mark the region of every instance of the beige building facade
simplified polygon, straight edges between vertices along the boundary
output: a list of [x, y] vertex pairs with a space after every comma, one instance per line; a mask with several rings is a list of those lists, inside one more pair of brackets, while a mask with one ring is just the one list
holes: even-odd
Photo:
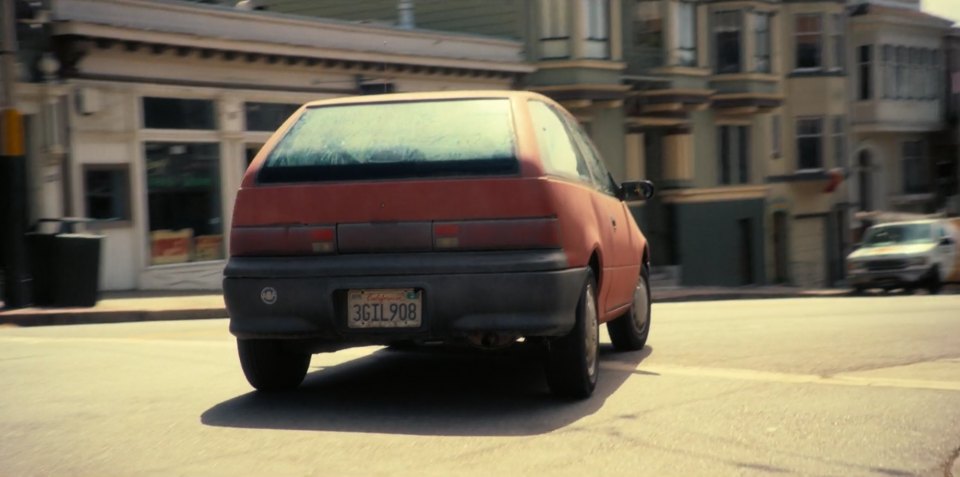
[[851, 16], [851, 61], [856, 62], [856, 73], [852, 79], [851, 110], [852, 141], [850, 201], [857, 213], [852, 225], [855, 230], [872, 222], [877, 212], [899, 212], [925, 214], [946, 212], [950, 193], [938, 186], [940, 174], [956, 170], [956, 144], [947, 131], [948, 86], [945, 57], [947, 40], [952, 22], [920, 12], [919, 2], [902, 0], [898, 2], [862, 2], [854, 6]]
[[507, 39], [475, 37], [240, 10], [213, 5], [139, 0], [52, 0], [43, 27], [46, 37], [25, 40], [21, 60], [21, 82], [16, 85], [17, 108], [25, 114], [28, 136], [29, 222], [46, 217], [87, 217], [95, 219], [87, 228], [104, 236], [99, 287], [103, 290], [154, 289], [220, 289], [234, 196], [248, 163], [277, 126], [304, 102], [329, 97], [396, 91], [508, 89], [534, 69], [523, 61], [521, 43]]

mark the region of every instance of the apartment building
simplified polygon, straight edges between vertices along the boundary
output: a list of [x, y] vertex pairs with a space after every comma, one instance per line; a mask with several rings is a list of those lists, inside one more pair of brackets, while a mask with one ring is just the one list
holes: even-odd
[[104, 236], [100, 289], [108, 290], [145, 289], [220, 289], [226, 249], [225, 232], [229, 231], [234, 197], [248, 163], [275, 129], [304, 102], [324, 98], [377, 92], [452, 89], [509, 89], [534, 69], [524, 61], [521, 42], [508, 39], [411, 30], [394, 26], [366, 24], [176, 1], [128, 0], [49, 0], [40, 10], [18, 9], [20, 77], [15, 89], [16, 107], [25, 114], [30, 223], [42, 217], [80, 216], [97, 219], [90, 227]]
[[851, 59], [855, 64], [852, 85], [851, 125], [852, 129], [851, 184], [849, 199], [856, 212], [852, 225], [855, 229], [871, 223], [878, 215], [891, 212], [925, 214], [945, 211], [956, 191], [957, 151], [957, 133], [948, 129], [949, 86], [946, 56], [951, 40], [951, 22], [922, 12], [919, 0], [861, 1], [852, 3], [850, 17]]
[[397, 2], [391, 0], [310, 2], [299, 0], [264, 0], [259, 4], [268, 10], [394, 24], [405, 18], [418, 28], [499, 35], [523, 41], [527, 59], [536, 69], [517, 86], [546, 93], [570, 109], [595, 139], [617, 180], [647, 178], [655, 181], [662, 191], [655, 200], [632, 207], [654, 246], [653, 262], [657, 270], [667, 270], [684, 285], [735, 285], [783, 282], [820, 287], [840, 280], [846, 239], [847, 205], [842, 169], [847, 165], [848, 106], [845, 4], [835, 0], [804, 1], [736, 0], [566, 0], [490, 1], [468, 0]]
[[[920, 12], [914, 0], [878, 0], [870, 5], [831, 0], [247, 0], [237, 9], [233, 0], [190, 2], [139, 0], [55, 0], [56, 80], [44, 82], [40, 74], [21, 89], [27, 110], [35, 112], [35, 146], [48, 123], [63, 122], [65, 153], [39, 151], [33, 188], [42, 215], [121, 215], [127, 218], [105, 228], [109, 247], [131, 260], [107, 265], [105, 289], [209, 286], [215, 281], [222, 252], [217, 238], [229, 224], [229, 192], [274, 123], [300, 101], [333, 95], [432, 89], [525, 88], [548, 94], [570, 110], [593, 137], [617, 180], [651, 178], [661, 189], [655, 200], [630, 206], [652, 242], [655, 271], [681, 285], [733, 285], [783, 283], [812, 287], [838, 284], [843, 276], [843, 258], [862, 223], [857, 212], [888, 209], [926, 211], [937, 208], [955, 187], [933, 179], [956, 162], [956, 147], [946, 134], [944, 53], [948, 23]], [[215, 214], [190, 224], [171, 223], [160, 205], [171, 182], [150, 172], [186, 154], [193, 164], [209, 163], [217, 190], [205, 196]], [[156, 263], [154, 241], [168, 231], [194, 230], [186, 263]], [[173, 112], [190, 110], [190, 130], [171, 129]], [[44, 101], [61, 105], [45, 113]], [[104, 184], [128, 184], [112, 190]]]

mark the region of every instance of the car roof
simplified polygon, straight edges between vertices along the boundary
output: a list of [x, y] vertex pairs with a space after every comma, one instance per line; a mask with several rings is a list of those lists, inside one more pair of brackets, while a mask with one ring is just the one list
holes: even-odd
[[308, 108], [352, 104], [367, 104], [428, 101], [465, 99], [548, 99], [542, 95], [529, 91], [501, 90], [469, 90], [467, 91], [443, 91], [387, 94], [373, 95], [352, 96], [312, 101], [304, 105]]

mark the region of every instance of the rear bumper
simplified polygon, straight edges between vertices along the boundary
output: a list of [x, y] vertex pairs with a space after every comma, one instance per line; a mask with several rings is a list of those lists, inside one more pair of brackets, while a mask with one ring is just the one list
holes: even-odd
[[[452, 340], [473, 333], [495, 332], [531, 336], [558, 336], [568, 333], [575, 321], [575, 310], [587, 268], [567, 268], [563, 251], [421, 254], [373, 254], [319, 258], [231, 258], [225, 271], [224, 296], [230, 319], [230, 332], [240, 338], [305, 339], [343, 345], [379, 344], [402, 340]], [[360, 330], [347, 328], [346, 297], [347, 289], [412, 288], [422, 290], [422, 325], [417, 328]], [[269, 305], [261, 297], [262, 290], [268, 286], [276, 291], [276, 301]]]

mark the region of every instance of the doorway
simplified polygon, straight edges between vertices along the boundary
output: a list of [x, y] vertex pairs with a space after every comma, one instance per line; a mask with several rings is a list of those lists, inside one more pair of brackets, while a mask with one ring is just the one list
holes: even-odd
[[738, 240], [740, 252], [740, 285], [749, 285], [755, 283], [754, 271], [753, 252], [753, 228], [751, 219], [740, 219], [738, 222]]
[[859, 209], [862, 211], [870, 211], [874, 209], [873, 198], [873, 189], [872, 166], [873, 162], [871, 153], [867, 150], [862, 150], [858, 155], [858, 159]]
[[783, 284], [788, 282], [788, 269], [787, 265], [788, 261], [787, 226], [787, 214], [784, 210], [773, 213], [773, 237], [774, 259], [774, 277], [775, 283]]

